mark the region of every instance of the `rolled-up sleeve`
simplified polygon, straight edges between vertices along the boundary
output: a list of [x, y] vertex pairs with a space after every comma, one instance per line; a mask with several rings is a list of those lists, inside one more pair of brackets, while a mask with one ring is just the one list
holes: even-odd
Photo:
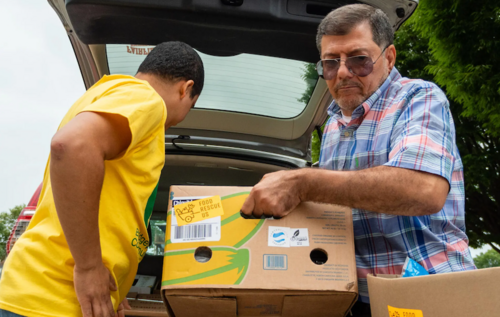
[[435, 174], [444, 177], [451, 184], [453, 169], [455, 160], [454, 153], [454, 145], [455, 131], [449, 107], [449, 103], [444, 93], [437, 86], [430, 84], [416, 90], [412, 97], [408, 99], [396, 123], [391, 138], [388, 162], [383, 165], [405, 168]]

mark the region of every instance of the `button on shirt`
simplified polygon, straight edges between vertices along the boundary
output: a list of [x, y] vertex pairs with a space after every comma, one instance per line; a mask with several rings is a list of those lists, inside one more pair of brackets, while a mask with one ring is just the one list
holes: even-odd
[[354, 110], [349, 124], [344, 121], [339, 107], [334, 101], [328, 109], [329, 118], [324, 131], [320, 156], [320, 168], [334, 170], [359, 170], [383, 165], [421, 171], [441, 176], [449, 182], [450, 190], [445, 204], [442, 210], [435, 214], [424, 216], [399, 216], [373, 212], [353, 208], [353, 221], [360, 300], [369, 303], [366, 274], [401, 274], [406, 257], [410, 257], [425, 267], [431, 274], [475, 269], [468, 245], [468, 239], [465, 233], [463, 167], [455, 141], [455, 128], [446, 96], [435, 84], [421, 80], [404, 79], [394, 67], [389, 76], [378, 90], [367, 100]]

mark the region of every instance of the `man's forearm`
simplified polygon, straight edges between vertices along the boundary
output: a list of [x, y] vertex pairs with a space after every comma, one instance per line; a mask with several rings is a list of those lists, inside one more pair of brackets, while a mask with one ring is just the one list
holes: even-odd
[[82, 269], [90, 269], [102, 263], [102, 258], [100, 244], [98, 220], [100, 194], [104, 176], [104, 161], [96, 149], [80, 144], [72, 144], [54, 139], [52, 143], [50, 170], [51, 182], [56, 210], [68, 244], [76, 265]]
[[358, 171], [331, 171], [319, 169], [309, 169], [298, 171], [301, 175], [299, 184], [301, 200], [337, 204], [382, 213], [411, 216], [426, 215], [436, 213], [443, 207], [448, 191], [448, 182], [439, 176], [400, 168], [381, 166]]

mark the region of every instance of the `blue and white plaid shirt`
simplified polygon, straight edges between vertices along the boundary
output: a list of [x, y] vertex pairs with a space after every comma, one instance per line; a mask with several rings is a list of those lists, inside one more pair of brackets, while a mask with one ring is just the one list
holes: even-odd
[[366, 274], [400, 274], [406, 257], [410, 257], [425, 267], [431, 274], [475, 269], [468, 245], [468, 239], [465, 232], [463, 165], [455, 141], [455, 129], [447, 98], [443, 92], [435, 84], [421, 80], [412, 80], [402, 77], [395, 67], [388, 78], [376, 92], [353, 112], [351, 120], [347, 125], [343, 118], [339, 107], [334, 101], [328, 109], [329, 119], [325, 128], [321, 147], [320, 168], [335, 170], [358, 170], [383, 165], [410, 169], [439, 175], [449, 181], [450, 191], [443, 209], [436, 214], [425, 216], [398, 216], [357, 209], [353, 209], [353, 221], [360, 300], [369, 303]]

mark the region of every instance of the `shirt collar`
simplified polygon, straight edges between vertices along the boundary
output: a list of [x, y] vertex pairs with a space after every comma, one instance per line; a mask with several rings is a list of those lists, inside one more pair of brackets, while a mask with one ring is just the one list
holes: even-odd
[[[353, 111], [352, 120], [367, 114], [373, 105], [379, 98], [380, 96], [384, 95], [387, 90], [391, 84], [401, 78], [399, 71], [394, 66], [389, 75], [382, 85], [365, 101]], [[341, 118], [340, 108], [334, 99], [327, 110], [328, 115], [333, 117], [337, 115]]]

